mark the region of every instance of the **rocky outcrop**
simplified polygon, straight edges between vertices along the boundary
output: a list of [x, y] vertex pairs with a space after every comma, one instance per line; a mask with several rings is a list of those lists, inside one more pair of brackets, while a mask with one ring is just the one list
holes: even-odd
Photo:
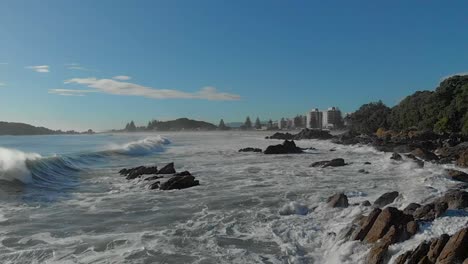
[[239, 152], [262, 152], [262, 149], [258, 148], [246, 147], [248, 148], [243, 148], [238, 151]]
[[296, 145], [294, 141], [290, 141], [286, 140], [281, 144], [268, 146], [266, 150], [265, 149], [264, 154], [292, 154], [303, 153], [302, 149], [296, 146]]
[[120, 174], [126, 176], [126, 179], [130, 180], [132, 179], [139, 178], [143, 175], [154, 174], [156, 174], [158, 171], [156, 166], [150, 167], [140, 166], [135, 168], [127, 169], [125, 168], [119, 171]]
[[459, 157], [456, 162], [457, 165], [461, 167], [468, 167], [468, 150], [464, 150], [466, 151], [460, 153]]
[[382, 208], [383, 207], [393, 202], [399, 195], [400, 194], [396, 191], [392, 191], [394, 192], [389, 192], [385, 193], [378, 198], [374, 203], [374, 207]]
[[463, 182], [468, 183], [468, 174], [458, 170], [450, 169], [446, 169], [445, 171], [450, 179], [457, 181], [459, 181]]
[[163, 183], [159, 186], [159, 189], [163, 190], [184, 189], [199, 185], [199, 181], [194, 179], [196, 178], [195, 177], [191, 175], [186, 175], [182, 176], [174, 176], [170, 178], [170, 179]]
[[298, 134], [282, 133], [278, 132], [269, 137], [266, 138], [268, 139], [272, 139], [289, 140], [293, 140], [314, 139], [330, 139], [334, 137], [327, 131], [321, 130], [307, 129], [308, 128], [301, 130]]
[[433, 202], [435, 203], [430, 203], [422, 206], [414, 210], [412, 214], [415, 219], [423, 221], [431, 221], [440, 216], [444, 214], [448, 207], [447, 203], [443, 202]]
[[468, 192], [461, 190], [451, 190], [447, 192], [446, 191], [445, 195], [437, 199], [436, 199], [435, 203], [439, 203], [444, 202], [446, 203], [449, 209], [462, 209], [468, 207]]
[[329, 167], [338, 167], [347, 165], [347, 163], [345, 163], [344, 159], [340, 158], [339, 158], [331, 160], [314, 162], [309, 166], [312, 167], [320, 167], [324, 168]]
[[343, 193], [338, 193], [328, 198], [327, 201], [328, 206], [332, 207], [333, 208], [338, 208], [336, 207], [345, 208], [349, 206], [349, 205], [347, 196]]
[[421, 160], [414, 155], [410, 153], [411, 154], [407, 154], [406, 157], [410, 159], [416, 163], [420, 168], [423, 168], [424, 166], [424, 161]]
[[423, 160], [428, 161], [435, 161], [439, 160], [438, 156], [431, 152], [431, 151], [421, 148], [416, 148], [410, 153], [412, 154], [416, 157]]
[[415, 210], [421, 207], [421, 205], [416, 203], [411, 203], [402, 211], [406, 214], [413, 214]]
[[401, 255], [395, 260], [395, 264], [416, 263], [440, 264], [463, 263], [467, 262], [468, 258], [468, 227], [465, 228], [458, 231], [458, 232], [451, 236], [444, 234], [438, 238], [435, 238], [430, 241], [424, 241], [414, 250], [408, 251]]
[[402, 160], [402, 156], [399, 154], [395, 152], [394, 152], [390, 158], [390, 159], [399, 161]]
[[176, 173], [176, 171], [174, 167], [174, 163], [172, 162], [166, 165], [156, 173], [159, 174], [172, 174]]

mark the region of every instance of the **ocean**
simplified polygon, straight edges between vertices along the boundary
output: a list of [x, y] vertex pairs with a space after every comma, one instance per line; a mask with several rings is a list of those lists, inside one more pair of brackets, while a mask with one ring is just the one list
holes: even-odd
[[[369, 213], [372, 208], [359, 205], [364, 199], [372, 202], [383, 193], [397, 190], [401, 195], [391, 205], [402, 209], [411, 202], [422, 203], [439, 196], [458, 183], [450, 180], [444, 175], [444, 169], [455, 166], [426, 163], [423, 169], [412, 162], [398, 162], [390, 159], [391, 153], [380, 152], [368, 146], [346, 146], [318, 140], [304, 140], [296, 142], [299, 147], [310, 148], [305, 154], [273, 155], [237, 152], [240, 148], [251, 147], [265, 148], [282, 141], [264, 139], [270, 132], [198, 132], [31, 136], [0, 136], [0, 263], [251, 263], [364, 263], [370, 247], [360, 242], [343, 240], [343, 235], [356, 216]], [[189, 170], [200, 182], [200, 186], [182, 190], [162, 191], [148, 189], [149, 182], [142, 179], [127, 180], [117, 172], [121, 169], [144, 165], [161, 166], [174, 161], [177, 171]], [[444, 216], [420, 226], [420, 231], [412, 239], [391, 246], [389, 252], [395, 257], [407, 250], [415, 248], [421, 241], [447, 233], [451, 235], [468, 223], [468, 212], [449, 210]], [[349, 198], [351, 206], [347, 208], [328, 208], [326, 198], [338, 192], [344, 192]], [[343, 157], [349, 165], [335, 168], [311, 168], [311, 162]], [[370, 173], [360, 173], [361, 168]]]

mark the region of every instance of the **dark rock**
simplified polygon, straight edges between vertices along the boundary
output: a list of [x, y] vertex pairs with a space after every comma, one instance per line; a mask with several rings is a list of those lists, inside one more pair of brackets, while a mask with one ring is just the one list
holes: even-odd
[[458, 170], [451, 169], [447, 169], [445, 170], [447, 174], [452, 180], [459, 181], [463, 182], [468, 183], [468, 174]]
[[163, 168], [159, 170], [157, 174], [172, 174], [176, 173], [176, 171], [174, 167], [174, 163], [172, 162], [170, 163], [169, 163], [163, 167]]
[[421, 205], [416, 203], [411, 203], [402, 211], [406, 214], [413, 214], [415, 210], [421, 207]]
[[191, 176], [191, 173], [188, 171], [182, 171], [184, 172], [176, 173], [175, 172], [174, 176]]
[[272, 139], [287, 140], [292, 140], [294, 139], [294, 135], [289, 133], [284, 133], [276, 132], [276, 133], [269, 137], [265, 137], [268, 139]]
[[152, 181], [158, 179], [163, 178], [163, 176], [151, 176], [146, 178], [145, 177], [144, 181]]
[[446, 234], [444, 234], [437, 238], [432, 240], [431, 243], [429, 251], [427, 255], [429, 261], [433, 263], [435, 263], [438, 257], [442, 251], [446, 244], [450, 238], [450, 236]]
[[338, 193], [328, 198], [327, 201], [328, 206], [332, 207], [333, 208], [339, 207], [341, 208], [345, 208], [349, 206], [348, 200], [347, 196], [343, 193]]
[[448, 206], [449, 209], [462, 209], [468, 207], [468, 192], [461, 190], [452, 190], [447, 192], [446, 191], [445, 195], [439, 198], [435, 201], [436, 203], [445, 202]]
[[369, 254], [367, 258], [367, 264], [383, 264], [388, 250], [388, 247], [395, 242], [396, 234], [397, 234], [396, 227], [392, 226], [382, 239], [376, 243], [374, 245], [371, 249]]
[[425, 241], [421, 242], [419, 246], [413, 250], [408, 251], [396, 258], [395, 264], [423, 264], [427, 263], [432, 264], [436, 263], [438, 257], [445, 246], [450, 237], [445, 234], [440, 237], [434, 239], [429, 242]]
[[398, 257], [395, 263], [403, 264], [406, 263], [412, 263], [416, 264], [420, 263], [420, 260], [426, 256], [429, 250], [430, 246], [430, 244], [426, 242], [422, 242], [415, 250], [409, 252], [409, 254], [405, 254]]
[[160, 187], [160, 181], [157, 181], [153, 183], [148, 187], [153, 190], [154, 189], [159, 189]]
[[433, 153], [432, 152], [425, 149], [420, 148], [416, 148], [410, 153], [417, 157], [423, 160], [428, 161], [434, 161], [439, 160], [438, 156]]
[[369, 172], [364, 169], [361, 169], [357, 171], [360, 173], [367, 174], [369, 174]]
[[262, 152], [262, 149], [258, 148], [247, 147], [247, 148], [240, 149], [239, 152]]
[[316, 139], [330, 139], [334, 137], [327, 131], [322, 130], [306, 129], [308, 128], [301, 130], [298, 134], [294, 135], [289, 133], [280, 133], [278, 132], [273, 135], [269, 137], [266, 138], [270, 139], [291, 140]]
[[418, 220], [427, 221], [431, 221], [440, 216], [446, 211], [448, 207], [447, 203], [443, 202], [438, 202], [436, 203], [430, 203], [416, 209], [413, 214], [414, 218]]
[[365, 207], [370, 206], [371, 206], [371, 203], [367, 200], [366, 200], [362, 202], [361, 205], [362, 206], [367, 206]]
[[333, 148], [328, 151], [332, 152], [337, 151], [335, 150], [337, 149]]
[[442, 250], [438, 257], [436, 262], [442, 264], [456, 263], [460, 263], [464, 261], [468, 256], [468, 226], [453, 235], [448, 241]]
[[394, 152], [390, 158], [390, 159], [397, 160], [397, 161], [402, 160], [402, 156], [399, 154], [395, 152]]
[[323, 167], [321, 168], [330, 167], [336, 167], [343, 166], [347, 165], [344, 160], [345, 159], [339, 158], [328, 161], [321, 161], [315, 162], [310, 165], [310, 167]]
[[393, 202], [399, 195], [400, 194], [396, 191], [392, 191], [394, 192], [389, 192], [385, 193], [378, 198], [374, 203], [374, 206], [380, 208]]
[[137, 167], [129, 169], [124, 169], [119, 172], [123, 175], [126, 175], [126, 179], [129, 180], [141, 177], [143, 175], [154, 174], [158, 173], [156, 172], [158, 171], [156, 166], [152, 167], [138, 166], [140, 167]]
[[163, 190], [184, 189], [199, 185], [199, 181], [194, 179], [196, 178], [195, 177], [191, 175], [187, 175], [189, 176], [174, 176], [172, 177], [167, 181], [161, 184], [159, 188]]
[[371, 162], [364, 162], [365, 165], [371, 165]]
[[264, 154], [292, 154], [303, 153], [302, 149], [301, 149], [295, 145], [294, 141], [290, 141], [286, 140], [282, 143], [284, 144], [274, 145], [268, 146], [266, 150], [265, 149]]

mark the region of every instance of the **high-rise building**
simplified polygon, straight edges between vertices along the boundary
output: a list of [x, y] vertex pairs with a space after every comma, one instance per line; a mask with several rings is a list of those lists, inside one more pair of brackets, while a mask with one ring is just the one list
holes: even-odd
[[323, 113], [316, 108], [307, 113], [307, 126], [305, 127], [312, 129], [321, 129], [322, 127], [323, 117]]
[[331, 107], [326, 111], [324, 112], [324, 116], [327, 116], [323, 120], [324, 127], [332, 129], [336, 129], [342, 127], [343, 125], [343, 120], [341, 112], [338, 107]]

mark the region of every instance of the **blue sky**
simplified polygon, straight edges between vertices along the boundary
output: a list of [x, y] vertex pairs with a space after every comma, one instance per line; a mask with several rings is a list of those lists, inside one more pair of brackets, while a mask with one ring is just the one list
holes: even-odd
[[445, 76], [468, 71], [468, 1], [306, 1], [244, 0], [228, 1], [206, 0], [188, 1], [150, 1], [84, 0], [76, 1], [48, 0], [40, 1], [6, 0], [0, 3], [0, 120], [25, 122], [57, 129], [97, 129], [122, 128], [130, 119], [141, 125], [154, 118], [162, 120], [185, 116], [217, 123], [221, 117], [227, 122], [244, 120], [246, 116], [276, 119], [306, 112], [313, 107], [339, 106], [345, 112], [354, 111], [364, 103], [381, 99], [390, 106], [416, 90], [434, 89]]

